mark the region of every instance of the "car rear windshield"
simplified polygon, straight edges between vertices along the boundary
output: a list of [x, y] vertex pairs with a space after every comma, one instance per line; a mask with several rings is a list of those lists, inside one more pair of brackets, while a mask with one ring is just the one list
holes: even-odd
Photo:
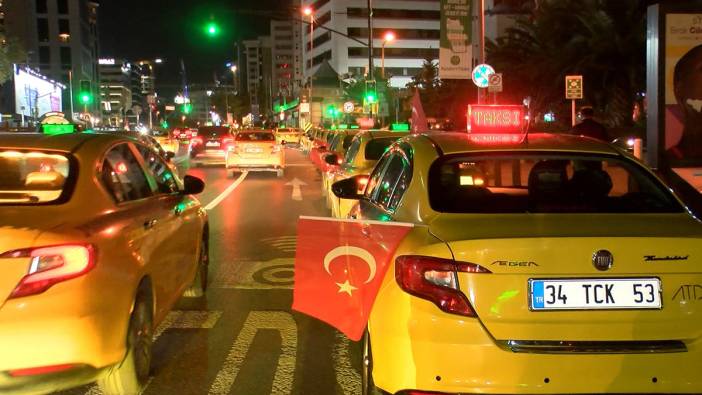
[[0, 148], [0, 204], [19, 205], [28, 205], [54, 203], [67, 198], [69, 179], [71, 179], [73, 170], [68, 157], [62, 154], [37, 151], [19, 151]]
[[438, 159], [430, 168], [428, 189], [431, 206], [435, 211], [453, 213], [677, 213], [685, 210], [666, 188], [639, 165], [631, 161], [615, 157], [604, 157], [581, 154], [560, 154], [516, 153], [493, 155], [451, 155]]
[[198, 129], [198, 134], [202, 136], [211, 137], [209, 136], [216, 137], [222, 137], [229, 134], [229, 128], [225, 127], [202, 127]]
[[366, 160], [378, 161], [392, 143], [398, 139], [394, 137], [390, 137], [388, 138], [377, 138], [369, 141], [366, 146], [365, 151], [365, 156]]
[[275, 137], [273, 133], [269, 132], [246, 132], [242, 133], [238, 133], [236, 137], [236, 141], [274, 141]]

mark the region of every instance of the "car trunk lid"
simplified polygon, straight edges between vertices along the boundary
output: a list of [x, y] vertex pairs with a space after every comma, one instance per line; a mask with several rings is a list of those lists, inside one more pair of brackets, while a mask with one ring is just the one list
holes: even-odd
[[[458, 273], [460, 288], [469, 299], [481, 322], [496, 340], [545, 341], [647, 341], [697, 339], [702, 335], [702, 328], [696, 324], [702, 317], [702, 235], [699, 223], [687, 215], [528, 215], [471, 215], [470, 221], [465, 215], [440, 215], [430, 226], [432, 233], [447, 243], [456, 260], [478, 264], [490, 270], [490, 274]], [[617, 281], [616, 289], [628, 293], [624, 296], [631, 299], [635, 283], [660, 280], [661, 292], [658, 298], [663, 306], [649, 309], [615, 308], [623, 296], [611, 294], [614, 304], [607, 300], [602, 305], [570, 310], [539, 311], [533, 297], [538, 296], [533, 284], [547, 280], [575, 280], [593, 282], [566, 289], [562, 293], [554, 286], [554, 297], [584, 298], [586, 292], [594, 301], [593, 284], [600, 284], [598, 299], [606, 299], [606, 285]], [[605, 270], [596, 269], [592, 255], [601, 250], [608, 250], [613, 256], [613, 266]], [[644, 292], [642, 299], [652, 297]], [[648, 290], [644, 285], [638, 291]]]

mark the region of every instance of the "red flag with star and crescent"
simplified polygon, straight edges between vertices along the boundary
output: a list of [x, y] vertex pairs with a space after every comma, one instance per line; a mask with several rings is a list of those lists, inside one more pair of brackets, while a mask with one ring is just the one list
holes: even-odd
[[372, 307], [393, 256], [399, 244], [412, 228], [413, 224], [386, 222], [336, 219], [324, 217], [300, 217], [298, 222], [293, 309], [319, 319], [335, 327], [353, 340], [360, 340], [365, 330]]

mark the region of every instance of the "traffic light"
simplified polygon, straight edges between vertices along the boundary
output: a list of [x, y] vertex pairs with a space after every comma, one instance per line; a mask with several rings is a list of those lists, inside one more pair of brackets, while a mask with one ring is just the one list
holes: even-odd
[[369, 104], [373, 104], [377, 102], [377, 96], [376, 81], [374, 80], [370, 80], [366, 81], [365, 97], [365, 102]]
[[216, 22], [211, 21], [206, 24], [205, 29], [206, 34], [210, 36], [211, 37], [217, 36], [221, 30]]
[[91, 82], [88, 80], [80, 80], [80, 87], [78, 95], [79, 102], [84, 105], [90, 104], [93, 100], [93, 96], [91, 86]]

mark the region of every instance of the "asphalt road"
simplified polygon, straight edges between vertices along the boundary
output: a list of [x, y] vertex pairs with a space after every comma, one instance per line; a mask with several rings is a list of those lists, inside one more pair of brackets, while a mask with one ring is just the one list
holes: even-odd
[[[360, 393], [360, 344], [352, 342], [324, 323], [291, 310], [297, 218], [301, 215], [323, 216], [328, 214], [321, 194], [320, 177], [305, 155], [294, 149], [286, 149], [287, 167], [283, 178], [277, 178], [274, 173], [249, 173], [229, 179], [222, 167], [201, 167], [187, 170], [188, 174], [202, 178], [208, 186], [199, 197], [208, 210], [210, 223], [210, 287], [205, 298], [181, 301], [157, 330], [152, 363], [152, 377], [143, 394], [306, 394], [339, 394], [348, 395]], [[95, 385], [60, 393], [64, 395], [101, 394]], [[304, 182], [298, 194], [294, 194], [294, 179]]]

